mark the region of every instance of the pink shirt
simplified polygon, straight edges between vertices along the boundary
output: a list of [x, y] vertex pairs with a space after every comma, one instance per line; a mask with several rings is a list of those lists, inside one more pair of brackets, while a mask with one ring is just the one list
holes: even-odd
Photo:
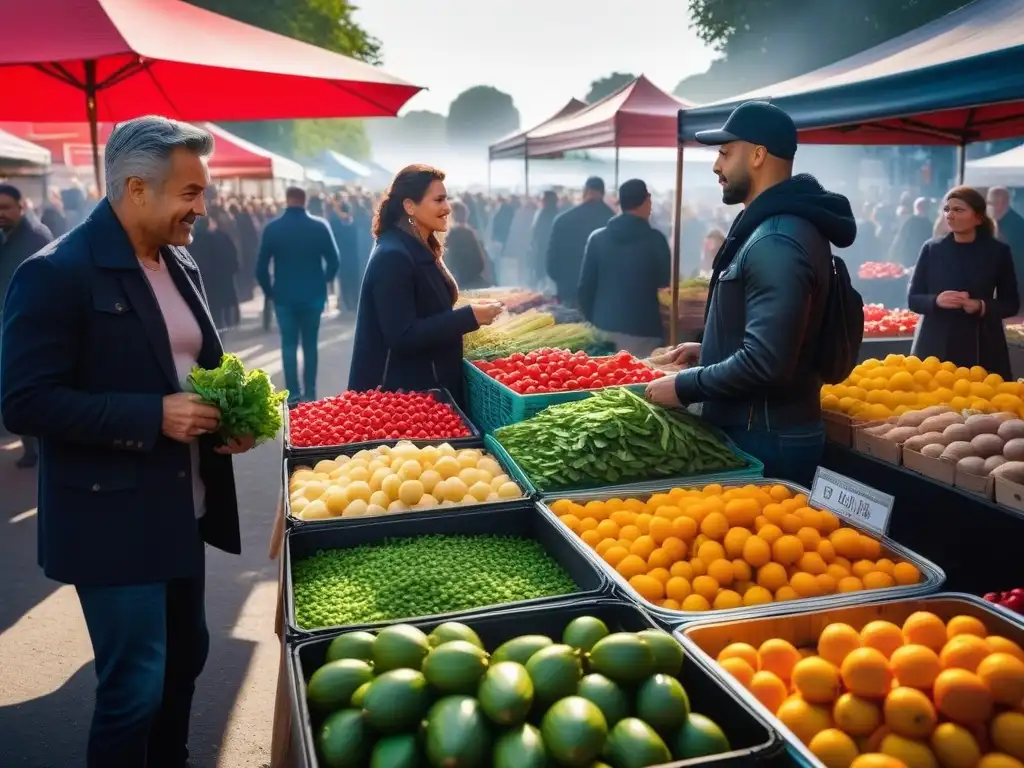
[[[188, 375], [197, 362], [203, 343], [202, 331], [191, 309], [183, 298], [161, 259], [159, 270], [152, 270], [139, 263], [150, 285], [162, 313], [169, 338], [176, 372], [181, 386], [185, 388]], [[205, 513], [205, 489], [199, 470], [199, 448], [197, 440], [190, 443], [191, 473], [195, 516], [200, 519]]]

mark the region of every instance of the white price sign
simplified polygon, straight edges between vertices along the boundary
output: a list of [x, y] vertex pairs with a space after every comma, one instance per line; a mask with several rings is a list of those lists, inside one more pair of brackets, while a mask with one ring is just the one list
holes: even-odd
[[860, 526], [884, 536], [887, 531], [894, 500], [893, 496], [876, 490], [841, 474], [819, 466], [816, 472], [811, 491], [810, 504], [828, 510]]

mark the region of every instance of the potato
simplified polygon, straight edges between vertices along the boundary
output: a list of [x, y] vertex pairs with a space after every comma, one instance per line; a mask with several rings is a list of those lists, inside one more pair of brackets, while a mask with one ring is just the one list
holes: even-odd
[[984, 464], [985, 474], [988, 475], [996, 468], [1007, 462], [1007, 459], [1001, 455], [997, 455], [986, 458]]
[[1003, 447], [1002, 454], [1008, 461], [1024, 461], [1024, 439], [1020, 438], [1016, 438], [1007, 441]]
[[884, 439], [898, 443], [902, 443], [911, 438], [918, 435], [919, 431], [917, 427], [911, 427], [897, 427], [887, 431], [884, 435]]
[[929, 417], [949, 413], [956, 413], [956, 411], [951, 407], [947, 405], [936, 405], [938, 406], [933, 406], [923, 409], [921, 412], [926, 414]]
[[985, 460], [977, 456], [970, 456], [964, 458], [957, 462], [956, 470], [967, 474], [983, 476], [988, 473], [985, 470]]
[[931, 415], [924, 410], [909, 411], [901, 415], [898, 419], [897, 425], [901, 427], [908, 426], [919, 427], [922, 422]]
[[893, 424], [887, 422], [876, 426], [867, 428], [863, 431], [867, 434], [875, 436], [882, 437], [895, 428]]
[[904, 442], [904, 448], [913, 451], [921, 452], [925, 446], [932, 445], [937, 445], [943, 448], [951, 441], [945, 438], [944, 434], [939, 432], [931, 432], [913, 437]]
[[971, 431], [973, 437], [983, 434], [996, 434], [1001, 422], [997, 415], [983, 414], [976, 414], [968, 417], [963, 424]]
[[978, 435], [971, 440], [971, 444], [974, 454], [982, 458], [986, 458], [996, 455], [1002, 455], [1004, 447], [1004, 441], [995, 434], [986, 433]]
[[961, 459], [966, 457], [975, 455], [974, 448], [970, 442], [962, 441], [956, 441], [948, 445], [939, 457], [943, 460], [955, 463]]
[[1024, 438], [1024, 420], [1012, 418], [1000, 424], [998, 428], [997, 433], [1000, 437], [1009, 442], [1016, 439]]
[[934, 431], [943, 431], [953, 424], [963, 423], [964, 419], [961, 415], [952, 412], [948, 412], [927, 418], [919, 427], [920, 432], [923, 433]]
[[967, 425], [959, 424], [953, 424], [946, 428], [943, 432], [944, 437], [947, 438], [947, 444], [958, 441], [971, 441], [975, 435]]
[[930, 458], [939, 459], [945, 450], [945, 446], [935, 443], [925, 446], [921, 451], [922, 454]]
[[1024, 484], [1024, 462], [1016, 461], [1009, 461], [994, 469], [991, 474], [992, 477], [1004, 479], [1019, 484]]

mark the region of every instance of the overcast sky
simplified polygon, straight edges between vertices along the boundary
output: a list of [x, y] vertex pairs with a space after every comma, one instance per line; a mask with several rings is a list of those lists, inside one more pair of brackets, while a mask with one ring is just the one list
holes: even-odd
[[356, 21], [383, 42], [384, 66], [390, 73], [430, 89], [411, 100], [406, 109], [428, 109], [446, 114], [449, 103], [464, 89], [486, 83], [512, 95], [525, 128], [546, 119], [573, 96], [584, 98], [591, 81], [617, 70], [647, 75], [658, 86], [670, 92], [683, 77], [706, 70], [714, 56], [689, 28], [686, 0], [650, 0], [632, 5], [606, 0], [420, 0], [356, 0], [364, 5], [355, 14]]

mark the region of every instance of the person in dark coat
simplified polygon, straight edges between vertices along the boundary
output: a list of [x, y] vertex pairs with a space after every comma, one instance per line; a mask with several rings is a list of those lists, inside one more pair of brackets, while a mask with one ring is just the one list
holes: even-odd
[[980, 366], [1007, 379], [1011, 378], [1009, 355], [1002, 320], [1017, 314], [1020, 304], [1017, 279], [1009, 246], [994, 238], [995, 224], [986, 212], [986, 199], [972, 187], [960, 186], [947, 193], [943, 208], [950, 232], [943, 237], [930, 240], [923, 245], [910, 285], [908, 301], [909, 309], [922, 315], [911, 352], [921, 358], [933, 356], [963, 367]]
[[339, 269], [338, 273], [340, 306], [346, 313], [354, 313], [357, 309], [361, 277], [357, 245], [358, 239], [350, 204], [345, 201], [337, 201], [331, 208], [327, 219], [335, 239], [339, 254]]
[[211, 211], [209, 215], [196, 222], [195, 235], [189, 251], [197, 264], [203, 277], [212, 316], [218, 331], [233, 327], [237, 324], [238, 300], [234, 281], [239, 268], [238, 256], [233, 239], [220, 226], [219, 217]]
[[437, 233], [447, 231], [450, 210], [443, 171], [419, 163], [400, 170], [379, 204], [372, 229], [377, 242], [370, 257], [360, 293], [348, 389], [359, 391], [381, 388], [390, 391], [441, 388], [449, 390], [457, 402], [462, 402], [462, 336], [492, 322], [503, 308], [494, 302], [453, 308], [458, 298], [458, 286], [442, 259], [443, 252]]
[[641, 358], [649, 356], [662, 342], [662, 327], [658, 296], [659, 289], [668, 286], [670, 281], [671, 255], [665, 235], [650, 226], [651, 197], [645, 183], [638, 179], [630, 179], [619, 187], [619, 200], [622, 213], [612, 218], [605, 227], [594, 231], [587, 240], [578, 291], [579, 305], [586, 319], [599, 329], [606, 332], [620, 349], [624, 349]]
[[232, 202], [229, 206], [229, 211], [236, 224], [239, 242], [238, 253], [239, 269], [235, 276], [235, 281], [238, 298], [242, 301], [249, 301], [253, 298], [255, 285], [254, 272], [259, 243], [259, 234], [258, 227], [250, 205], [243, 206], [236, 202]]
[[[0, 324], [3, 320], [5, 296], [16, 269], [32, 255], [46, 246], [53, 238], [51, 231], [44, 225], [25, 213], [23, 196], [18, 188], [9, 184], [0, 184]], [[15, 464], [20, 468], [32, 468], [38, 463], [38, 450], [36, 437], [28, 435], [21, 435], [23, 452]]]
[[460, 288], [466, 290], [473, 290], [492, 287], [494, 282], [488, 278], [488, 273], [493, 273], [489, 268], [487, 255], [476, 233], [469, 222], [469, 208], [459, 200], [451, 203], [453, 223], [448, 232], [444, 242], [444, 262], [452, 274]]
[[1024, 240], [1024, 217], [1011, 207], [1011, 199], [1009, 190], [1004, 187], [993, 187], [988, 190], [987, 200], [991, 215], [996, 224], [996, 237], [1010, 247], [1018, 282], [1018, 293], [1024, 293]]
[[[930, 217], [930, 202], [927, 198], [921, 197], [915, 200], [913, 206], [913, 214], [905, 217], [901, 221], [900, 227], [889, 249], [888, 261], [908, 267], [912, 267], [916, 262], [922, 245], [933, 237], [933, 222]], [[876, 257], [868, 260], [880, 260]], [[851, 271], [855, 271], [855, 267], [851, 266]]]
[[546, 257], [547, 272], [556, 285], [558, 298], [562, 304], [571, 307], [578, 307], [577, 292], [586, 243], [592, 232], [606, 225], [615, 212], [604, 202], [605, 188], [604, 181], [598, 177], [589, 177], [584, 186], [583, 202], [558, 216], [554, 221]]
[[526, 273], [530, 287], [542, 287], [547, 280], [546, 267], [546, 260], [554, 222], [559, 213], [557, 194], [552, 190], [548, 190], [543, 193], [541, 207], [534, 219], [532, 226], [529, 261]]
[[[231, 455], [253, 447], [252, 437], [225, 445], [216, 436], [221, 412], [184, 389], [192, 365], [213, 369], [224, 351], [208, 312], [201, 276], [187, 250], [194, 221], [206, 212], [202, 191], [211, 182], [204, 158], [213, 150], [213, 137], [196, 127], [150, 116], [119, 123], [106, 142], [105, 175], [108, 193], [84, 223], [21, 264], [11, 283], [3, 324], [3, 357], [0, 363], [0, 413], [15, 431], [39, 436], [41, 447], [38, 493], [38, 560], [48, 578], [75, 586], [93, 647], [98, 678], [85, 763], [88, 768], [186, 766], [190, 712], [196, 681], [207, 659], [210, 637], [205, 616], [205, 543], [236, 555], [241, 551], [238, 509]], [[156, 169], [157, 176], [143, 180], [138, 168]]]

